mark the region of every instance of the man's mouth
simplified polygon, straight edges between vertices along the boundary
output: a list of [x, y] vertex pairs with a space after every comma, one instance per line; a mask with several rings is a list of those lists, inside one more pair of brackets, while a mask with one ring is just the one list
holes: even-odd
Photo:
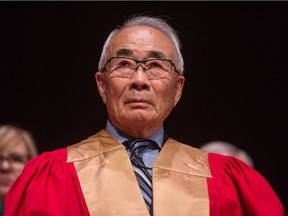
[[140, 107], [138, 108], [144, 107], [142, 108], [147, 107], [147, 105], [151, 105], [151, 102], [147, 100], [143, 99], [131, 99], [127, 100], [125, 104], [130, 105], [134, 107]]

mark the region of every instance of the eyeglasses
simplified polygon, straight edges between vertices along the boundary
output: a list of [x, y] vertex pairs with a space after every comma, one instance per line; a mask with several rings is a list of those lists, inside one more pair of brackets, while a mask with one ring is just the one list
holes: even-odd
[[157, 59], [139, 60], [131, 58], [123, 57], [111, 57], [106, 63], [104, 69], [108, 65], [109, 72], [115, 76], [117, 76], [125, 78], [131, 78], [135, 72], [141, 66], [144, 71], [147, 75], [149, 79], [161, 79], [169, 77], [171, 73], [171, 72], [173, 68], [175, 72], [179, 74], [174, 64], [171, 60], [167, 59]]
[[20, 155], [16, 154], [12, 154], [8, 156], [4, 156], [0, 155], [0, 164], [6, 160], [7, 161], [11, 164], [9, 165], [16, 165], [16, 166], [18, 165], [25, 164], [29, 159], [27, 155]]

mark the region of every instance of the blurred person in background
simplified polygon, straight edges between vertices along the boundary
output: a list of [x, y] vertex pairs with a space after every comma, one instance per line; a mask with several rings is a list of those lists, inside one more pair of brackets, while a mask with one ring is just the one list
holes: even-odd
[[216, 153], [228, 156], [232, 156], [237, 158], [244, 162], [250, 166], [254, 168], [255, 166], [255, 165], [252, 159], [248, 153], [234, 145], [230, 143], [223, 141], [212, 141], [200, 146], [200, 149], [210, 152]]
[[0, 127], [0, 216], [4, 215], [3, 214], [3, 203], [6, 195], [8, 191], [12, 184], [22, 171], [24, 167], [27, 162], [38, 154], [36, 146], [32, 136], [29, 132], [18, 127], [10, 125], [4, 125]]

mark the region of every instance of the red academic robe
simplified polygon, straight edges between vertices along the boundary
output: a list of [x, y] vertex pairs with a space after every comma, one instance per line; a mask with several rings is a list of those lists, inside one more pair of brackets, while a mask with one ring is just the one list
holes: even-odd
[[[114, 138], [106, 131], [102, 130], [97, 134], [77, 144], [58, 150], [44, 153], [28, 162], [19, 178], [15, 181], [8, 194], [5, 201], [5, 216], [29, 215], [34, 216], [58, 216], [115, 215], [120, 216], [124, 215], [149, 216], [148, 212], [143, 199], [128, 156], [125, 147]], [[170, 138], [165, 144], [158, 157], [153, 167], [153, 204], [154, 216], [196, 215], [201, 216], [207, 215], [222, 216], [230, 215], [237, 216], [258, 215], [285, 216], [282, 205], [273, 190], [263, 177], [252, 168], [235, 158], [205, 152], [178, 142]]]

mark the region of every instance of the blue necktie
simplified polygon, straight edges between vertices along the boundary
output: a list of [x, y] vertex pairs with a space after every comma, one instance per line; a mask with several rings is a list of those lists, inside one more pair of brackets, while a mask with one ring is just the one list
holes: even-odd
[[153, 141], [148, 139], [132, 139], [125, 142], [124, 143], [128, 149], [129, 148], [130, 148], [131, 154], [130, 158], [140, 189], [148, 209], [148, 210], [152, 216], [152, 177], [149, 172], [148, 170], [149, 170], [153, 169], [150, 167], [146, 167], [142, 159], [142, 154], [144, 150], [149, 149], [153, 150], [157, 149], [160, 150], [156, 142]]

